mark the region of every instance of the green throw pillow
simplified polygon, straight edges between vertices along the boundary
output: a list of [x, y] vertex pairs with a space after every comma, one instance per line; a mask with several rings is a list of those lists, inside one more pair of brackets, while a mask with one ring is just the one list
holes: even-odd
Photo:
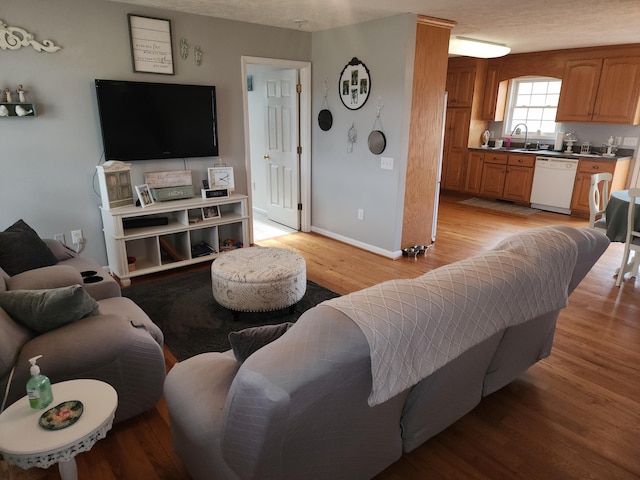
[[232, 348], [235, 357], [238, 362], [242, 363], [254, 352], [283, 335], [290, 327], [294, 325], [291, 321], [282, 324], [268, 325], [249, 328], [234, 332], [229, 333], [228, 338]]
[[0, 233], [0, 266], [10, 277], [28, 270], [57, 264], [58, 260], [44, 242], [32, 228], [21, 219], [4, 231]]
[[97, 302], [84, 289], [80, 284], [60, 288], [36, 290], [17, 290], [0, 292], [0, 306], [17, 322], [39, 333], [44, 333], [85, 317], [99, 313]]

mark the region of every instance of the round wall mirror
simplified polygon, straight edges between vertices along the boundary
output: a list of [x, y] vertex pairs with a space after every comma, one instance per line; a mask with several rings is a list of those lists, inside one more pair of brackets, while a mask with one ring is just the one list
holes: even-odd
[[371, 153], [376, 154], [380, 154], [385, 150], [386, 146], [386, 137], [381, 131], [377, 130], [373, 130], [369, 135], [368, 140], [368, 146]]

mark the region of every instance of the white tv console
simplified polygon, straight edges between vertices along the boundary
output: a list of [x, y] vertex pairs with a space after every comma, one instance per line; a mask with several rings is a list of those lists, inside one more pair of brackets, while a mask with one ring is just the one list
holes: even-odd
[[[208, 199], [195, 198], [155, 203], [144, 208], [132, 206], [127, 206], [110, 209], [100, 207], [101, 211], [109, 268], [120, 280], [123, 286], [128, 286], [132, 282], [129, 278], [212, 260], [220, 253], [223, 242], [227, 240], [242, 242], [243, 246], [249, 246], [249, 217], [247, 195], [233, 194], [228, 197]], [[203, 242], [212, 247], [214, 251], [207, 255], [195, 256], [191, 249]], [[218, 206], [220, 217], [203, 219], [202, 208]], [[136, 220], [142, 223], [160, 223], [157, 225], [131, 227], [126, 229], [126, 224]], [[135, 257], [135, 264], [128, 265], [128, 257]]]

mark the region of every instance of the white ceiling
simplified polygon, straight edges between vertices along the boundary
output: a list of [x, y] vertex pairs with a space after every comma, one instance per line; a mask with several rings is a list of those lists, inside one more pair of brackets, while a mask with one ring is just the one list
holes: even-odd
[[404, 13], [414, 13], [458, 22], [451, 34], [509, 45], [514, 53], [617, 44], [640, 43], [640, 0], [634, 0], [449, 0], [162, 0], [111, 0], [133, 4], [279, 27], [298, 29], [311, 32], [354, 24]]

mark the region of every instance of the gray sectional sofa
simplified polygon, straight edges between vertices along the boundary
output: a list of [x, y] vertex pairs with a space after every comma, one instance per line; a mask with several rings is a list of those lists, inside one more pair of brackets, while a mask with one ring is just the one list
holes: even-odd
[[282, 336], [251, 354], [241, 364], [232, 352], [200, 354], [177, 364], [167, 376], [164, 390], [169, 410], [174, 448], [194, 479], [369, 479], [470, 411], [486, 396], [508, 384], [537, 361], [550, 355], [557, 317], [570, 294], [609, 245], [607, 237], [593, 230], [554, 226], [514, 235], [484, 254], [428, 272], [417, 279], [391, 281], [322, 303], [306, 312]]
[[[38, 247], [46, 245], [53, 259], [46, 261], [49, 265], [30, 269], [9, 275], [0, 267], [0, 293], [3, 302], [15, 297], [15, 292], [53, 292], [73, 285], [82, 285], [84, 299], [97, 309], [89, 315], [44, 332], [36, 331], [32, 325], [16, 319], [0, 306], [0, 400], [7, 406], [26, 394], [26, 383], [29, 377], [29, 358], [39, 355], [44, 355], [38, 362], [42, 371], [53, 382], [82, 378], [90, 378], [105, 381], [114, 387], [118, 395], [118, 404], [115, 421], [119, 422], [154, 407], [161, 397], [166, 371], [162, 347], [164, 334], [132, 300], [121, 296], [119, 284], [92, 259], [80, 256], [56, 241], [46, 239]], [[41, 301], [34, 307], [28, 302], [22, 307], [19, 300], [12, 300], [11, 309], [40, 308]], [[68, 321], [65, 317], [75, 315], [75, 312], [54, 312], [56, 321]], [[84, 283], [88, 276], [102, 277], [93, 283]], [[45, 305], [41, 307], [49, 313], [54, 309]], [[67, 304], [65, 299], [55, 306]]]

